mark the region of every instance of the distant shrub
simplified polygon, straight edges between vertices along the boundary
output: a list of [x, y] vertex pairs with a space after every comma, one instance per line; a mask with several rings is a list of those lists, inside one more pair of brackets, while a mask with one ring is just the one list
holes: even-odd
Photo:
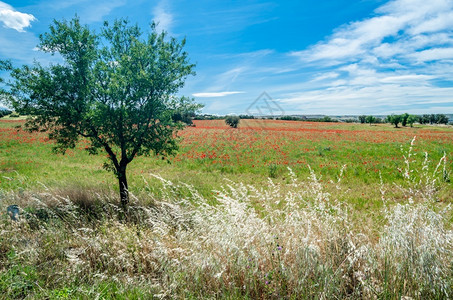
[[193, 125], [193, 121], [192, 120], [194, 116], [194, 114], [193, 113], [183, 112], [175, 112], [172, 116], [173, 121], [177, 122], [181, 122], [186, 124], [187, 125]]
[[4, 116], [6, 116], [12, 113], [11, 111], [4, 109], [6, 110], [0, 110], [0, 118]]
[[231, 115], [226, 117], [225, 122], [226, 124], [233, 128], [237, 128], [238, 125], [240, 121], [240, 117]]
[[14, 112], [9, 115], [11, 118], [16, 118], [20, 117], [20, 114], [16, 112]]

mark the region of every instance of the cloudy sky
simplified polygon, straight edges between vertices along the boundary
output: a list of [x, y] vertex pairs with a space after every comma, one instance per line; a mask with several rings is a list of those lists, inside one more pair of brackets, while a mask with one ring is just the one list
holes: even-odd
[[287, 114], [383, 114], [407, 112], [412, 113], [453, 113], [453, 0], [323, 0], [279, 1], [202, 1], [102, 0], [16, 0], [0, 2], [0, 59], [11, 59], [15, 65], [30, 64], [35, 60], [44, 64], [51, 63], [54, 58], [36, 50], [40, 34], [45, 32], [53, 19], [71, 18], [76, 14], [93, 29], [99, 28], [103, 21], [125, 16], [146, 29], [152, 20], [159, 22], [159, 28], [180, 39], [186, 37], [188, 53], [195, 64], [197, 75], [188, 79], [180, 94], [194, 97], [197, 101], [205, 104], [204, 112], [222, 114], [256, 112], [256, 100], [264, 91], [276, 107]]

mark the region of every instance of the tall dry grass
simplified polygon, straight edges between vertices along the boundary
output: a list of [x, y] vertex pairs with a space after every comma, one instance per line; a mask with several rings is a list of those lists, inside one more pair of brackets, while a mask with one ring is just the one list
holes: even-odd
[[[406, 183], [395, 187], [404, 197], [392, 200], [387, 192], [389, 185], [381, 185], [383, 209], [370, 220], [368, 216], [357, 216], [347, 203], [336, 201], [337, 197], [324, 191], [322, 183], [312, 170], [309, 178], [300, 180], [288, 169], [291, 184], [276, 184], [270, 178], [267, 186], [256, 187], [235, 182], [226, 182], [224, 188], [214, 192], [215, 204], [201, 195], [194, 187], [181, 183], [174, 183], [154, 174], [147, 180], [159, 180], [162, 186], [159, 200], [149, 193], [134, 198], [127, 215], [113, 203], [114, 195], [85, 190], [32, 193], [2, 192], [0, 208], [3, 213], [9, 204], [20, 204], [22, 214], [19, 222], [13, 222], [5, 214], [0, 221], [0, 294], [7, 298], [111, 297], [139, 298], [147, 293], [147, 297], [168, 298], [331, 299], [447, 299], [453, 297], [453, 230], [445, 217], [450, 206], [437, 202], [438, 187], [446, 183], [445, 156], [435, 165], [426, 156], [419, 158], [408, 147], [404, 152], [406, 164], [402, 169]], [[338, 193], [348, 193], [341, 183], [342, 168], [336, 185]], [[415, 171], [412, 166], [415, 159], [424, 159], [423, 168]]]

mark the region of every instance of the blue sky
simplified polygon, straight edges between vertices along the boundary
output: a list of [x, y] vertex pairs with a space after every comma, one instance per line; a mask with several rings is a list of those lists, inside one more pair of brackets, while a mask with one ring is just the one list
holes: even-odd
[[188, 79], [180, 94], [190, 96], [206, 106], [202, 112], [219, 114], [256, 112], [256, 99], [265, 91], [284, 114], [317, 114], [338, 115], [342, 114], [437, 113], [453, 113], [453, 0], [323, 0], [279, 1], [189, 1], [67, 0], [28, 0], [0, 1], [0, 59], [11, 59], [15, 65], [29, 64], [36, 60], [46, 65], [56, 59], [36, 50], [39, 34], [45, 32], [53, 19], [71, 18], [76, 14], [92, 28], [97, 29], [104, 21], [125, 16], [145, 29], [153, 19], [159, 23], [159, 29], [168, 31], [174, 37], [187, 39], [186, 49], [192, 61], [197, 64], [197, 75]]

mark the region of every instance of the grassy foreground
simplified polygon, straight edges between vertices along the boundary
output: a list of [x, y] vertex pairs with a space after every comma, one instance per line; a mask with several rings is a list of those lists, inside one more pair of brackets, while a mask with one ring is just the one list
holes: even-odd
[[[170, 164], [159, 158], [141, 158], [131, 170], [134, 199], [126, 216], [117, 205], [117, 196], [111, 176], [99, 167], [104, 158], [86, 156], [82, 146], [65, 156], [50, 156], [51, 145], [44, 137], [10, 129], [17, 123], [2, 123], [0, 212], [0, 298], [65, 299], [119, 298], [130, 299], [157, 298], [286, 299], [400, 299], [407, 296], [416, 299], [447, 299], [453, 296], [453, 240], [451, 202], [451, 129], [417, 128], [418, 137], [412, 145], [407, 137], [413, 134], [412, 129], [402, 130], [354, 125], [321, 124], [314, 130], [299, 122], [282, 125], [270, 121], [263, 130], [251, 122], [233, 132], [219, 124], [200, 123], [182, 133], [185, 138], [181, 152]], [[20, 206], [21, 215], [17, 223], [5, 214], [7, 205]]]

